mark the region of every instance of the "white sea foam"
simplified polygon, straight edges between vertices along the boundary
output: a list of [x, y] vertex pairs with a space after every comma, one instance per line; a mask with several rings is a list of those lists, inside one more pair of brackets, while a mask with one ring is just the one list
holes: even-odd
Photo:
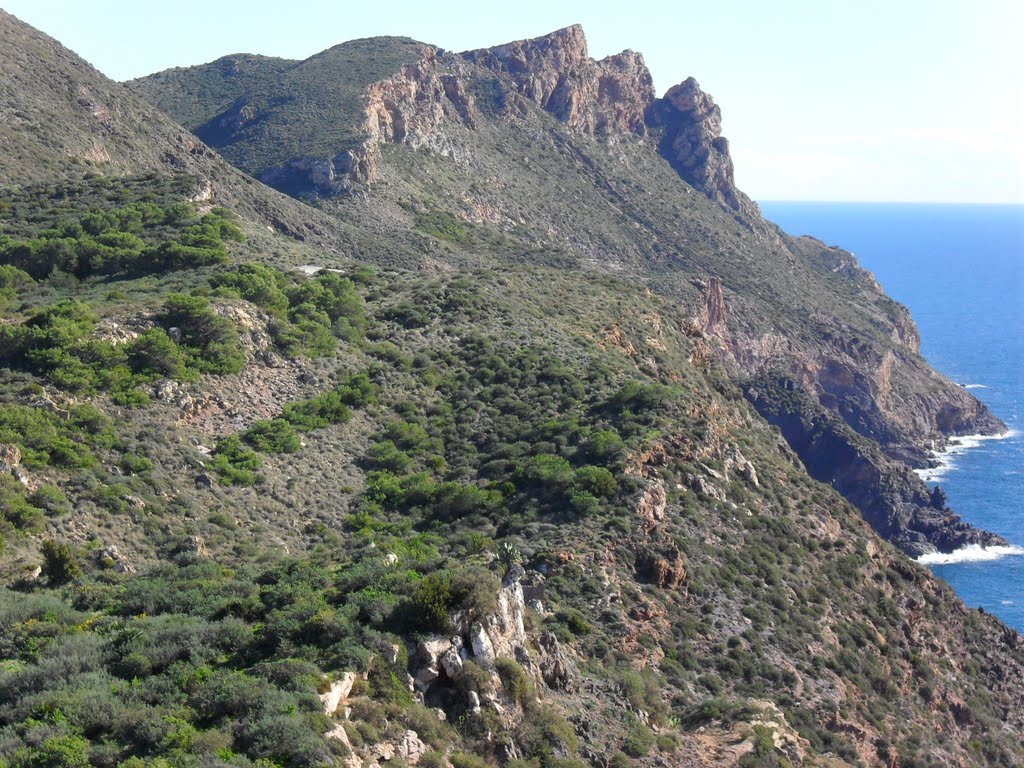
[[953, 437], [943, 451], [933, 453], [933, 459], [938, 463], [933, 467], [921, 468], [913, 470], [925, 483], [935, 483], [942, 479], [955, 465], [957, 457], [972, 449], [980, 446], [986, 441], [1007, 439], [1016, 435], [1015, 430], [1009, 430], [999, 435], [972, 435]]
[[1024, 555], [1024, 547], [1014, 545], [985, 547], [976, 544], [972, 544], [951, 553], [942, 553], [938, 552], [926, 554], [917, 558], [915, 562], [931, 565], [942, 565], [962, 563], [992, 561], [1006, 556], [1019, 555]]
[[977, 389], [988, 388], [988, 386], [983, 384], [977, 383], [973, 383], [971, 384], [964, 384], [960, 386], [965, 389]]

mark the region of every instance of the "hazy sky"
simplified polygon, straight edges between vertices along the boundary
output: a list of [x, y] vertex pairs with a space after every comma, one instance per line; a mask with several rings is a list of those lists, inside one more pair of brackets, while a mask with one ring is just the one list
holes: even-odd
[[693, 74], [723, 109], [723, 131], [732, 144], [738, 185], [756, 199], [990, 202], [1024, 202], [1024, 47], [1018, 40], [1024, 27], [1024, 0], [705, 0], [701, 2], [516, 0], [504, 3], [445, 0], [325, 1], [315, 0], [184, 0], [153, 2], [137, 0], [0, 0], [3, 8], [60, 40], [114, 79], [126, 79], [169, 67], [200, 63], [240, 51], [300, 59], [345, 40], [381, 34], [405, 35], [456, 51], [536, 36], [573, 23], [583, 23], [593, 57], [601, 57], [629, 47], [644, 53], [659, 92]]

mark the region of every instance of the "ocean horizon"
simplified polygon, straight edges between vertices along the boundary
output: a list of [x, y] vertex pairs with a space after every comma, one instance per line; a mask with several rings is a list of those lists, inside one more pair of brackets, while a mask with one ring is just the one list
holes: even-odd
[[863, 267], [874, 273], [888, 295], [908, 306], [922, 336], [921, 352], [933, 366], [981, 400], [1007, 425], [1008, 431], [1000, 436], [964, 436], [952, 441], [933, 467], [917, 472], [928, 485], [942, 485], [950, 507], [973, 525], [1002, 535], [1010, 544], [1004, 547], [969, 547], [950, 554], [933, 554], [918, 559], [955, 589], [966, 604], [990, 612], [1024, 633], [1024, 410], [1024, 204], [910, 203], [758, 201], [765, 216], [791, 235], [809, 235], [852, 252]]

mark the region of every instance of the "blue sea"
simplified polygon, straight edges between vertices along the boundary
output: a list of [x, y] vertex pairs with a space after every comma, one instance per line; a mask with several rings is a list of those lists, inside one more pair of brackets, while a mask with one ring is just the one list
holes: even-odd
[[808, 234], [854, 253], [864, 267], [873, 272], [889, 295], [908, 306], [922, 335], [922, 353], [933, 366], [980, 398], [1012, 430], [1007, 438], [995, 440], [966, 440], [943, 458], [942, 468], [925, 476], [926, 482], [943, 486], [950, 506], [973, 525], [1001, 534], [1014, 546], [1006, 552], [964, 551], [929, 563], [936, 575], [946, 580], [969, 606], [981, 607], [1024, 634], [1024, 206], [981, 205], [761, 202], [764, 216], [792, 234]]

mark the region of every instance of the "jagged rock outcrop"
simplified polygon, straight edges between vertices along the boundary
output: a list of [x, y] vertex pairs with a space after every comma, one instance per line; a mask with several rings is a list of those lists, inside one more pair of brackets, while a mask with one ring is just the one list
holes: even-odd
[[124, 554], [121, 553], [116, 545], [109, 545], [97, 551], [96, 558], [97, 562], [103, 567], [109, 568], [117, 573], [126, 574], [136, 573], [137, 569]]
[[328, 717], [334, 715], [339, 709], [348, 697], [351, 692], [357, 676], [354, 672], [348, 671], [338, 680], [333, 681], [327, 691], [319, 695], [323, 706], [324, 712]]
[[[552, 633], [547, 631], [534, 638], [527, 633], [524, 624], [526, 605], [521, 581], [527, 576], [521, 565], [513, 565], [506, 574], [496, 597], [495, 611], [469, 624], [464, 615], [453, 615], [454, 633], [450, 636], [436, 635], [421, 639], [410, 651], [410, 669], [415, 690], [429, 705], [456, 713], [463, 710], [478, 711], [482, 705], [489, 705], [502, 712], [498, 694], [503, 687], [497, 671], [499, 659], [511, 659], [519, 663], [536, 684], [560, 691], [571, 691], [580, 677], [575, 664]], [[464, 687], [472, 680], [466, 674], [466, 665], [470, 661], [491, 674], [490, 682], [482, 689]]]
[[671, 88], [657, 103], [651, 113], [652, 122], [664, 131], [658, 147], [661, 153], [685, 181], [709, 197], [737, 211], [752, 205], [736, 188], [728, 141], [721, 133], [721, 110], [708, 94], [703, 92], [695, 78], [691, 77]]
[[722, 281], [720, 277], [714, 276], [709, 278], [703, 287], [703, 301], [697, 321], [697, 325], [705, 336], [714, 337], [725, 343], [729, 340], [729, 333], [727, 323], [726, 307], [722, 289]]
[[471, 128], [475, 127], [477, 119], [475, 100], [469, 91], [461, 63], [456, 57], [439, 54], [435, 49], [428, 48], [423, 60], [407, 65], [395, 76], [370, 85], [366, 94], [365, 130], [368, 136], [367, 141], [357, 150], [348, 152], [347, 172], [353, 180], [364, 182], [377, 180], [379, 174], [377, 164], [379, 146], [384, 143], [405, 144], [414, 149], [425, 145], [444, 154], [450, 154], [455, 150], [438, 129], [445, 120], [452, 120]]
[[508, 77], [519, 93], [532, 101], [574, 130], [591, 135], [608, 136], [631, 134], [642, 136], [647, 134], [646, 112], [654, 101], [653, 81], [641, 54], [628, 50], [597, 62], [589, 57], [585, 35], [581, 26], [574, 25], [542, 37], [464, 53], [467, 60]]

